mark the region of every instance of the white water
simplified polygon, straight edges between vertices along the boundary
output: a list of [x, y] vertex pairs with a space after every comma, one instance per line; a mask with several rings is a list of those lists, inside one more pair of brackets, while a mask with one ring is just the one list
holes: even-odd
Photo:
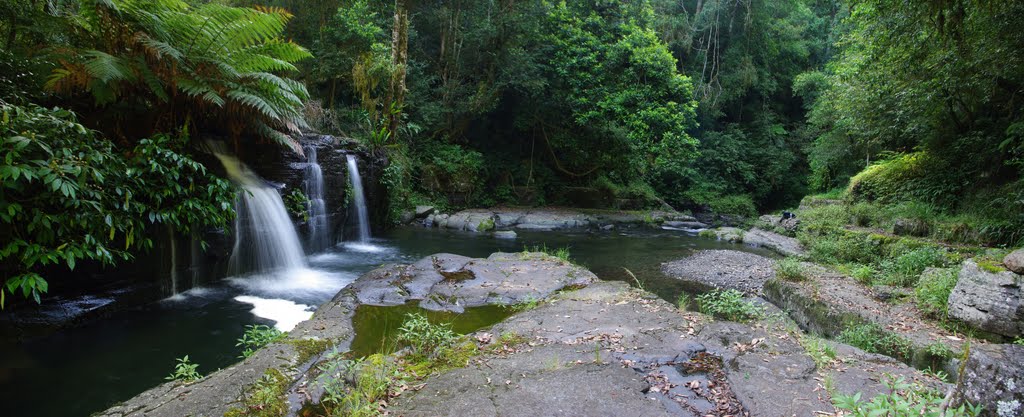
[[265, 272], [284, 269], [298, 269], [307, 267], [303, 251], [296, 232], [277, 189], [264, 181], [234, 157], [218, 153], [214, 153], [224, 166], [230, 179], [242, 188], [236, 204], [236, 212], [235, 243], [229, 263], [229, 271], [233, 274], [252, 272]]
[[253, 305], [252, 314], [259, 317], [275, 321], [275, 328], [283, 332], [291, 331], [299, 323], [310, 318], [313, 314], [309, 306], [282, 299], [268, 299], [251, 296], [237, 296], [233, 300]]
[[305, 173], [305, 191], [309, 201], [309, 219], [308, 224], [310, 233], [309, 242], [310, 251], [321, 251], [331, 244], [329, 219], [324, 198], [322, 169], [317, 160], [317, 147], [310, 146], [305, 149], [308, 164]]
[[367, 243], [370, 239], [370, 229], [366, 202], [361, 179], [358, 169], [357, 162], [354, 155], [347, 155], [347, 165], [353, 193], [352, 200], [356, 207], [358, 224], [359, 238], [359, 242]]

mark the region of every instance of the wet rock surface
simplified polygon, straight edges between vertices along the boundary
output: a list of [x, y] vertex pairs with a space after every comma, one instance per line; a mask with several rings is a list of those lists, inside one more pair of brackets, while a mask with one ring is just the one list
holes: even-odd
[[759, 294], [765, 282], [774, 277], [774, 260], [757, 255], [733, 250], [706, 250], [697, 252], [689, 257], [679, 260], [662, 264], [662, 270], [666, 275], [679, 279], [698, 283], [705, 286], [724, 289], [736, 289], [748, 294]]
[[978, 329], [1008, 337], [1024, 336], [1024, 304], [1021, 299], [1024, 294], [1022, 279], [1019, 275], [1009, 271], [993, 272], [984, 270], [972, 260], [966, 260], [961, 267], [957, 284], [949, 296], [948, 313], [950, 317], [963, 321]]
[[462, 312], [464, 308], [493, 304], [513, 304], [542, 299], [563, 288], [584, 286], [593, 282], [598, 278], [588, 270], [543, 253], [496, 253], [485, 259], [474, 259], [458, 255], [438, 254], [427, 257], [411, 265], [393, 265], [377, 269], [365, 275], [347, 289], [363, 304], [384, 305], [398, 305], [413, 301], [419, 301], [419, 305], [427, 310]]

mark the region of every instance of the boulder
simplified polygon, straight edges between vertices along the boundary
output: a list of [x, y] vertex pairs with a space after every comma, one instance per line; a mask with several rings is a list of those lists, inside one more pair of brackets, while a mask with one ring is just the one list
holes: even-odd
[[426, 218], [427, 216], [431, 215], [435, 212], [435, 208], [432, 206], [415, 206], [415, 217], [418, 219]]
[[409, 223], [415, 219], [416, 219], [416, 217], [414, 213], [410, 211], [403, 211], [400, 217], [400, 223], [405, 224]]
[[979, 344], [972, 347], [969, 358], [964, 365], [962, 374], [956, 390], [958, 402], [966, 401], [976, 405], [981, 405], [985, 408], [980, 416], [1007, 417], [1024, 415], [1024, 346], [1010, 344], [994, 345]]
[[517, 233], [514, 231], [497, 231], [495, 232], [494, 233], [494, 237], [498, 239], [508, 239], [513, 240], [517, 238]]
[[707, 224], [695, 221], [680, 221], [670, 220], [662, 223], [662, 228], [670, 230], [700, 230], [708, 228]]
[[1012, 338], [1024, 335], [1024, 304], [1021, 303], [1022, 289], [1021, 277], [1010, 271], [991, 272], [982, 268], [973, 260], [967, 260], [962, 265], [957, 283], [948, 300], [948, 316], [961, 321], [981, 330]]
[[1018, 274], [1024, 275], [1024, 248], [1013, 251], [1003, 259], [1003, 264], [1010, 270]]

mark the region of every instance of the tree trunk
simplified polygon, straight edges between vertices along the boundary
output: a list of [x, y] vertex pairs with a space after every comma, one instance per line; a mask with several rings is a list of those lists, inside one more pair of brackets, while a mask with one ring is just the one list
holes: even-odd
[[395, 7], [392, 46], [392, 61], [393, 69], [388, 96], [387, 104], [388, 129], [393, 139], [397, 139], [397, 132], [404, 102], [406, 86], [406, 69], [408, 57], [408, 29], [409, 25], [408, 6], [408, 0], [395, 0]]

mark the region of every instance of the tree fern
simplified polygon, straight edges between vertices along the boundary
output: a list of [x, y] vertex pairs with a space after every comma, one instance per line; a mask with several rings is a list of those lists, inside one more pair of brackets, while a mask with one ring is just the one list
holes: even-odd
[[[211, 126], [232, 126], [231, 134], [235, 136], [252, 135], [286, 143], [278, 136], [306, 126], [301, 116], [301, 108], [309, 96], [304, 85], [281, 74], [297, 70], [293, 63], [312, 56], [307, 50], [280, 37], [291, 15], [281, 8], [241, 8], [212, 3], [193, 7], [182, 0], [81, 0], [78, 20], [83, 31], [93, 35], [95, 48], [68, 55], [46, 84], [49, 89], [59, 92], [85, 91], [91, 93], [100, 106], [120, 100], [136, 100], [145, 111], [164, 112], [189, 112], [193, 119]], [[183, 120], [185, 115], [171, 115], [157, 120]], [[177, 126], [163, 126], [168, 130]]]

